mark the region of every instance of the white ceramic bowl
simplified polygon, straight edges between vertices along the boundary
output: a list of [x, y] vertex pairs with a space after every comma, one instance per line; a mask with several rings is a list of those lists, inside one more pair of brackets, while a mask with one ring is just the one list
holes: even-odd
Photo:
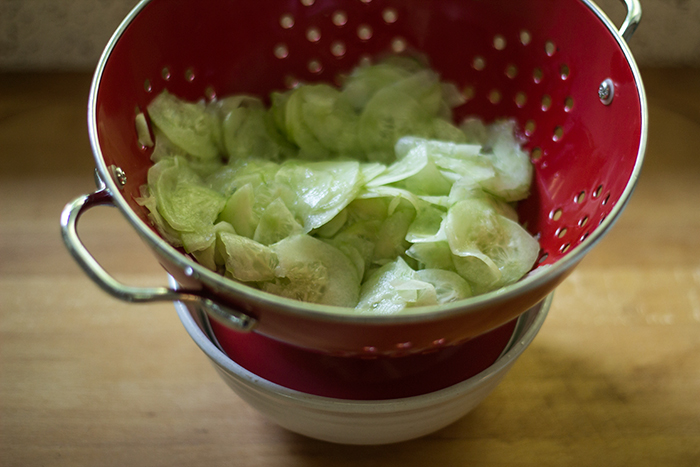
[[536, 335], [544, 322], [552, 301], [552, 294], [519, 318], [510, 341], [497, 359], [490, 367], [470, 378], [446, 388], [426, 394], [396, 399], [374, 400], [354, 400], [323, 397], [290, 389], [260, 377], [244, 368], [228, 357], [207, 334], [212, 335], [203, 312], [178, 302], [175, 306], [179, 316], [188, 333], [211, 360], [219, 374], [238, 396], [251, 406], [283, 427], [297, 433], [318, 439], [336, 443], [361, 445], [384, 444], [404, 441], [430, 434], [458, 420], [484, 400], [495, 388]]

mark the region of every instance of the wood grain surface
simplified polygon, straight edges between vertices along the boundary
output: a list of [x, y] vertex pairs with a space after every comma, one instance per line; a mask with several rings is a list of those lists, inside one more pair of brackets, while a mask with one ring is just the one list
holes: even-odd
[[[650, 114], [648, 150], [638, 188], [618, 224], [556, 291], [553, 307], [539, 335], [492, 395], [460, 421], [434, 434], [415, 441], [379, 447], [349, 447], [312, 440], [285, 431], [254, 411], [231, 392], [183, 329], [171, 304], [139, 305], [123, 303], [106, 295], [75, 264], [60, 240], [58, 217], [63, 206], [75, 197], [94, 190], [92, 158], [87, 136], [86, 117], [89, 74], [0, 74], [0, 466], [391, 466], [700, 466], [700, 70], [643, 69]], [[80, 232], [92, 254], [119, 279], [133, 285], [164, 285], [167, 277], [115, 208], [91, 209], [81, 221]]]

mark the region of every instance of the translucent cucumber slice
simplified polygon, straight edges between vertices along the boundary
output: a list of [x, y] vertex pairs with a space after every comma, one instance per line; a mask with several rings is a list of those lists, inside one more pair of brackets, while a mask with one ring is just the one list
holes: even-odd
[[489, 126], [489, 137], [483, 154], [489, 158], [496, 172], [496, 177], [481, 183], [484, 189], [506, 201], [517, 201], [528, 197], [533, 174], [533, 166], [529, 159], [528, 153], [523, 149], [520, 141], [515, 137], [515, 122], [511, 120], [497, 122]]
[[453, 183], [445, 177], [435, 164], [432, 159], [428, 158], [425, 165], [421, 170], [402, 181], [398, 186], [418, 195], [423, 196], [447, 196], [452, 188]]
[[261, 217], [256, 213], [254, 208], [255, 202], [255, 191], [253, 185], [249, 183], [235, 191], [227, 201], [218, 218], [219, 221], [224, 221], [232, 225], [235, 230], [239, 235], [252, 239]]
[[379, 90], [366, 105], [360, 117], [358, 131], [358, 137], [363, 149], [371, 161], [390, 163], [394, 160], [394, 147], [399, 138], [408, 135], [431, 137], [433, 132], [432, 123], [434, 116], [429, 112], [411, 95], [396, 89], [392, 86]]
[[[376, 244], [383, 222], [380, 220], [363, 220], [351, 224], [340, 231], [331, 239], [331, 243], [335, 245], [343, 251], [347, 253], [343, 246], [348, 246], [353, 248], [359, 255], [362, 260], [362, 267], [360, 277], [364, 277], [372, 264]], [[357, 263], [357, 259], [353, 261]]]
[[155, 163], [163, 159], [174, 157], [180, 157], [187, 158], [187, 152], [183, 149], [172, 142], [163, 131], [154, 126], [153, 131], [155, 140], [153, 150], [151, 154], [151, 160]]
[[414, 270], [410, 268], [402, 258], [399, 258], [394, 261], [387, 263], [372, 274], [362, 285], [360, 292], [360, 296], [356, 308], [359, 312], [383, 315], [395, 314], [406, 308], [407, 302], [405, 299], [406, 294], [402, 294], [397, 290], [396, 286], [404, 282], [412, 280], [416, 277]]
[[454, 183], [459, 180], [466, 179], [476, 186], [495, 177], [496, 172], [490, 159], [481, 154], [481, 146], [470, 144], [464, 144], [412, 137], [400, 138], [396, 145], [397, 158], [421, 147], [440, 171], [444, 178]]
[[396, 64], [383, 63], [372, 66], [363, 67], [359, 67], [354, 70], [352, 74], [348, 76], [343, 86], [342, 92], [349, 103], [358, 111], [364, 108], [377, 91], [411, 75], [412, 71]]
[[306, 85], [291, 91], [285, 105], [285, 111], [284, 111], [286, 134], [290, 141], [296, 144], [300, 148], [299, 157], [310, 160], [324, 160], [329, 158], [331, 151], [324, 146], [305, 121], [304, 114], [305, 95], [307, 94]]
[[464, 132], [460, 130], [460, 128], [454, 125], [452, 121], [444, 118], [435, 118], [433, 121], [433, 137], [438, 140], [447, 142], [464, 143], [468, 142]]
[[274, 161], [280, 160], [285, 152], [282, 147], [282, 136], [278, 135], [270, 120], [271, 116], [259, 100], [241, 95], [239, 99], [226, 101], [221, 104], [222, 122], [222, 137], [226, 153], [230, 159], [243, 159], [253, 157]]
[[362, 162], [360, 168], [365, 186], [379, 176], [383, 174], [387, 170], [387, 166], [384, 164], [376, 162]]
[[438, 304], [437, 294], [434, 285], [428, 282], [413, 278], [415, 279], [393, 281], [391, 284], [394, 288], [399, 300], [403, 301], [406, 307], [430, 306]]
[[269, 281], [275, 279], [275, 271], [279, 263], [277, 256], [273, 249], [248, 238], [225, 231], [218, 234], [219, 243], [217, 248], [224, 262], [227, 275], [238, 281], [249, 282]]
[[411, 208], [397, 210], [384, 220], [380, 229], [374, 246], [373, 259], [373, 263], [378, 264], [383, 264], [393, 260], [404, 253], [410, 245], [405, 239], [409, 229], [415, 217], [415, 210]]
[[219, 123], [212, 113], [208, 112], [204, 103], [192, 103], [181, 100], [165, 90], [157, 95], [148, 106], [148, 114], [152, 122], [175, 144], [183, 149], [189, 154], [198, 158], [207, 159], [212, 159], [217, 157], [219, 153], [219, 147], [217, 141]]
[[388, 211], [390, 200], [390, 198], [380, 197], [374, 197], [365, 199], [356, 198], [346, 209], [348, 216], [348, 225], [359, 221], [364, 221], [377, 220], [382, 221], [389, 215]]
[[453, 255], [446, 239], [441, 241], [418, 243], [412, 244], [406, 252], [407, 256], [416, 260], [419, 264], [421, 268], [430, 269], [454, 270]]
[[275, 176], [275, 182], [289, 188], [294, 195], [288, 206], [295, 216], [300, 219], [306, 233], [327, 223], [337, 215], [349, 204], [354, 200], [359, 191], [362, 184], [362, 180], [359, 161], [346, 161], [308, 162], [289, 160], [282, 164]]
[[184, 160], [177, 158], [165, 159], [154, 165], [155, 169], [149, 172], [148, 179], [149, 185], [156, 200], [158, 211], [165, 221], [174, 229], [180, 232], [196, 232], [211, 227], [225, 205], [226, 200], [222, 195], [206, 187], [199, 176], [191, 170]]
[[410, 151], [402, 158], [389, 165], [383, 173], [377, 176], [370, 181], [364, 184], [368, 187], [373, 187], [392, 184], [406, 179], [421, 172], [428, 162], [428, 155], [423, 147], [418, 147], [414, 150]]
[[296, 235], [270, 246], [280, 260], [275, 272], [276, 277], [274, 281], [261, 284], [261, 289], [277, 295], [308, 302], [344, 307], [354, 307], [358, 300], [360, 285], [360, 278], [352, 261], [338, 249], [327, 243], [307, 235]]
[[358, 115], [348, 101], [337, 89], [325, 84], [304, 86], [303, 91], [303, 102], [301, 108], [301, 116], [304, 122], [323, 147], [337, 154], [358, 156], [361, 151], [357, 137]]
[[459, 127], [462, 132], [464, 133], [467, 143], [482, 146], [486, 144], [489, 138], [489, 132], [483, 120], [475, 117], [470, 117], [463, 120]]
[[449, 303], [471, 297], [472, 293], [471, 288], [468, 283], [458, 274], [449, 270], [435, 269], [425, 269], [416, 271], [416, 275], [419, 280], [432, 284], [436, 294], [436, 300], [438, 304], [442, 304]]
[[[206, 245], [202, 245], [202, 248], [196, 249], [191, 252], [197, 262], [214, 271], [219, 271], [219, 269], [225, 265], [225, 260], [221, 255], [219, 249], [219, 233], [227, 232], [235, 235], [235, 231], [231, 225], [225, 222], [219, 222], [212, 227], [213, 238]], [[220, 272], [224, 272], [222, 269]]]
[[539, 250], [539, 243], [517, 223], [501, 215], [487, 201], [476, 199], [462, 200], [449, 209], [446, 221], [446, 232], [449, 245], [454, 256], [453, 261], [457, 272], [471, 284], [475, 292], [482, 293], [515, 282], [530, 270], [536, 260]]
[[265, 245], [270, 245], [278, 242], [290, 236], [303, 233], [303, 228], [296, 220], [283, 201], [278, 197], [266, 207], [255, 229], [253, 237], [254, 240]]
[[326, 238], [330, 238], [334, 236], [343, 228], [347, 221], [348, 217], [348, 212], [347, 208], [342, 210], [334, 217], [329, 221], [323, 225], [316, 229], [312, 230], [312, 235], [319, 237]]
[[414, 220], [410, 225], [405, 237], [405, 240], [411, 243], [418, 243], [431, 241], [435, 241], [443, 228], [443, 223], [446, 213], [445, 211], [429, 203], [422, 201], [418, 206]]
[[431, 119], [437, 117], [439, 112], [447, 107], [443, 98], [443, 91], [438, 74], [429, 69], [422, 69], [403, 79], [392, 85], [391, 88], [416, 100], [426, 114], [431, 116]]

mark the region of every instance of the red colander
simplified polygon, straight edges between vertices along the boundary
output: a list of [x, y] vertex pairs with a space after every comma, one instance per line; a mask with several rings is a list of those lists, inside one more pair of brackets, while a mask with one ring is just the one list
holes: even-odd
[[[66, 205], [61, 220], [63, 237], [72, 255], [98, 285], [116, 297], [132, 302], [183, 301], [200, 305], [230, 333], [250, 331], [297, 346], [337, 355], [392, 356], [423, 352], [464, 342], [510, 321], [543, 300], [563, 280], [618, 219], [632, 192], [641, 169], [647, 134], [647, 107], [641, 78], [627, 43], [642, 14], [637, 0], [625, 0], [627, 16], [619, 31], [590, 0], [144, 0], [129, 14], [109, 42], [96, 69], [89, 98], [88, 121], [100, 189]], [[488, 122], [500, 117], [515, 118], [528, 138], [527, 146], [536, 171], [531, 196], [519, 205], [520, 220], [542, 245], [539, 259], [533, 271], [518, 283], [466, 301], [403, 316], [355, 316], [330, 313], [328, 308], [269, 295], [218, 276], [160, 238], [147, 219], [147, 211], [135, 202], [151, 163], [150, 150], [139, 145], [134, 119], [163, 88], [189, 101], [244, 92], [265, 98], [274, 90], [284, 90], [303, 82], [335, 82], [361, 62], [391, 53], [422, 53], [444, 80], [457, 84], [468, 101], [454, 112], [456, 120], [475, 115]], [[116, 205], [179, 286], [171, 288], [128, 287], [112, 278], [87, 251], [76, 233], [80, 214], [98, 205]]]

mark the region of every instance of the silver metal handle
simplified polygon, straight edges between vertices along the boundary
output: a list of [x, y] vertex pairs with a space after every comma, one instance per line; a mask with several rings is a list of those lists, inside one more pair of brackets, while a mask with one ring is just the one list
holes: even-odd
[[194, 292], [178, 291], [164, 287], [149, 288], [128, 286], [114, 279], [95, 259], [89, 252], [80, 239], [77, 232], [77, 224], [80, 217], [83, 213], [95, 206], [114, 206], [112, 196], [105, 187], [91, 194], [81, 196], [66, 205], [61, 215], [60, 221], [63, 240], [72, 256], [92, 280], [105, 291], [116, 298], [129, 302], [138, 303], [165, 301], [177, 301], [195, 303], [201, 306], [212, 318], [233, 329], [243, 332], [247, 332], [253, 329], [257, 323], [255, 319], [241, 312], [223, 306]]
[[640, 4], [639, 0], [621, 0], [625, 3], [627, 10], [627, 14], [625, 19], [620, 28], [619, 32], [623, 39], [627, 42], [629, 41], [635, 31], [641, 20], [642, 14], [641, 4]]

